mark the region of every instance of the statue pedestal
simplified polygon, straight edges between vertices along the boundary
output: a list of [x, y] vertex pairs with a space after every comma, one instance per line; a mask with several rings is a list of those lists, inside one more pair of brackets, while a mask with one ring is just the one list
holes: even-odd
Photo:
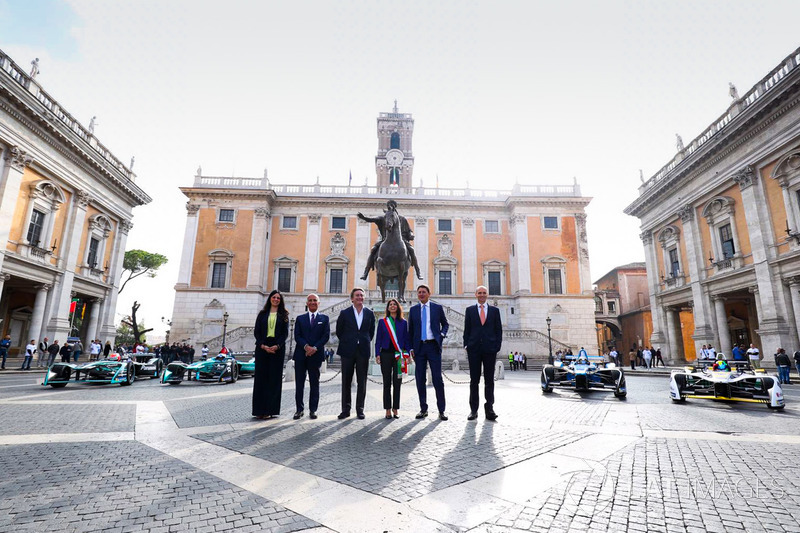
[[320, 373], [326, 373], [327, 371], [327, 361], [323, 361], [320, 368]]

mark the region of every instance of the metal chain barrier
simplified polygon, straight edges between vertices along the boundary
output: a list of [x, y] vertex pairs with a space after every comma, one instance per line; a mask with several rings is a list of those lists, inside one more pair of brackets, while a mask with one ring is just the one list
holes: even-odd
[[[340, 369], [331, 377], [327, 379], [323, 380], [320, 380], [320, 383], [326, 383], [331, 381], [335, 378], [341, 373], [341, 369]], [[308, 377], [306, 381], [310, 381], [308, 379]]]
[[[457, 384], [469, 384], [469, 381], [457, 381], [449, 377], [444, 369], [443, 368], [442, 373], [445, 378], [452, 383]], [[494, 375], [493, 381], [498, 381], [499, 377], [497, 372], [495, 372]], [[459, 370], [459, 372], [461, 372], [467, 374], [467, 373], [468, 372]]]

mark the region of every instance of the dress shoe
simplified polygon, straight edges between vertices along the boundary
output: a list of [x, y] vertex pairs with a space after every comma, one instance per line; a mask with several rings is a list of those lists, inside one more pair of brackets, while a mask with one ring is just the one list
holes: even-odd
[[445, 421], [449, 420], [448, 419], [447, 415], [443, 412], [439, 412], [439, 420]]
[[468, 419], [470, 421], [476, 420], [478, 418], [478, 414], [475, 412], [471, 412], [468, 416], [467, 420]]
[[296, 420], [297, 420], [303, 417], [304, 415], [304, 411], [298, 411], [294, 414], [293, 419]]
[[428, 412], [426, 411], [421, 411], [414, 417], [417, 419], [422, 419], [427, 417], [428, 416]]
[[309, 415], [310, 419], [317, 419], [318, 417], [316, 413], [317, 412], [311, 411]]
[[498, 417], [498, 415], [493, 411], [487, 411], [485, 417], [486, 415], [486, 419], [492, 421], [496, 421]]
[[350, 417], [350, 413], [347, 413], [343, 412], [339, 414], [337, 418], [340, 420]]
[[358, 412], [357, 414], [357, 418], [361, 420], [365, 419], [365, 414], [362, 412]]

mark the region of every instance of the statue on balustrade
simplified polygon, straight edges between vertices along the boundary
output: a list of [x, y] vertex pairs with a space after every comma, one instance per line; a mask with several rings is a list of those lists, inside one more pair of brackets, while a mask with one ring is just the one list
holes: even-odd
[[400, 301], [404, 301], [404, 293], [408, 269], [413, 266], [419, 279], [422, 279], [416, 256], [410, 241], [414, 240], [414, 235], [406, 219], [397, 212], [397, 203], [393, 200], [389, 200], [383, 216], [375, 217], [366, 217], [360, 212], [356, 215], [364, 221], [376, 224], [380, 233], [380, 238], [371, 249], [362, 279], [366, 280], [370, 271], [375, 268], [383, 301], [385, 301], [385, 286], [389, 281], [398, 280]]

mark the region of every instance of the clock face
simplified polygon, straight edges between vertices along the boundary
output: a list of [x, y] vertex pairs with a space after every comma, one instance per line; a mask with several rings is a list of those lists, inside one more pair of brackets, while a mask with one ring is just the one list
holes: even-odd
[[402, 151], [396, 149], [392, 149], [387, 152], [386, 157], [387, 162], [389, 166], [395, 167], [400, 166], [404, 158]]

